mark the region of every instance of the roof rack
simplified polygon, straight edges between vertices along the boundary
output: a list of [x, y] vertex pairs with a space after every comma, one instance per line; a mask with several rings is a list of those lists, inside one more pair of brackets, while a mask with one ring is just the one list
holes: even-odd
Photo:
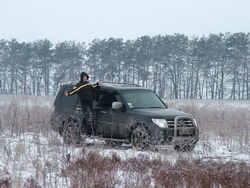
[[140, 85], [132, 83], [128, 83], [114, 82], [102, 82], [102, 85], [107, 86], [120, 87], [125, 86], [129, 87], [127, 86], [134, 87], [142, 87]]

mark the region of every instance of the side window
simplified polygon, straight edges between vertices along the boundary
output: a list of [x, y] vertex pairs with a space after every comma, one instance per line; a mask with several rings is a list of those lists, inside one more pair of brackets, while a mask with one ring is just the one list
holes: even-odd
[[100, 92], [99, 97], [99, 101], [97, 102], [95, 102], [94, 106], [99, 107], [110, 108], [112, 107], [112, 103], [117, 101], [121, 101], [119, 94], [115, 91], [109, 91], [108, 90]]
[[94, 96], [93, 105], [92, 103], [93, 108], [98, 107], [100, 107], [100, 102], [102, 98], [103, 94], [103, 91], [97, 90], [94, 91]]

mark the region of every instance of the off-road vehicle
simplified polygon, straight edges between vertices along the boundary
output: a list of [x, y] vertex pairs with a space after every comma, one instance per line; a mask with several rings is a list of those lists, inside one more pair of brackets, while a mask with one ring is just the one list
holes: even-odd
[[[199, 132], [196, 121], [192, 115], [180, 111], [168, 109], [167, 105], [151, 90], [139, 86], [134, 84], [110, 83], [104, 83], [94, 90], [94, 99], [92, 109], [92, 125], [94, 138], [102, 139], [106, 141], [106, 143], [121, 144], [125, 143], [141, 149], [144, 149], [157, 144], [172, 144], [175, 150], [190, 151], [194, 148], [196, 143], [199, 139]], [[80, 101], [77, 94], [69, 97], [64, 96], [64, 92], [71, 90], [75, 83], [63, 85], [55, 98], [54, 105], [55, 109], [51, 119], [53, 129], [59, 132], [67, 144], [79, 143], [86, 134], [81, 122], [82, 116]]]

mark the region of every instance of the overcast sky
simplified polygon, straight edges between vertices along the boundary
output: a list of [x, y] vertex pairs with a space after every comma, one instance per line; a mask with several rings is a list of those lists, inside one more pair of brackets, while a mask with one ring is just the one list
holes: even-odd
[[48, 39], [55, 43], [64, 41], [74, 40], [77, 42], [84, 42], [88, 43], [97, 38], [102, 39], [110, 37], [128, 39], [135, 39], [144, 35], [152, 36], [178, 33], [190, 36], [200, 36], [204, 35], [207, 36], [211, 33], [215, 34], [229, 32], [250, 32], [250, 0], [0, 0], [0, 39], [10, 40], [11, 38], [15, 38], [20, 42], [32, 42], [38, 39]]

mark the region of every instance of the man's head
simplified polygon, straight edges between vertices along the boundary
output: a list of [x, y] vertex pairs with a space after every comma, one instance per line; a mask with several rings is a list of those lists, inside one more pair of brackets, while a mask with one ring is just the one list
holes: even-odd
[[80, 77], [81, 81], [87, 81], [89, 78], [88, 74], [84, 72], [82, 72]]

